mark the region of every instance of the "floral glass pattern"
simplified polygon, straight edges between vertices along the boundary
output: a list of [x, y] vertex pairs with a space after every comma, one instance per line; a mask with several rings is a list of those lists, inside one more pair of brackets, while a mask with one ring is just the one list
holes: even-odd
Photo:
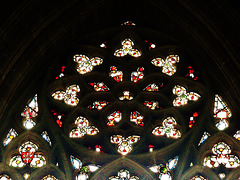
[[193, 101], [197, 101], [201, 96], [198, 94], [194, 92], [188, 92], [187, 94], [187, 91], [185, 87], [178, 85], [176, 85], [173, 89], [173, 94], [177, 95], [179, 97], [176, 97], [173, 101], [173, 105], [175, 106], [179, 106], [186, 105], [188, 102], [188, 100]]
[[227, 168], [235, 168], [239, 166], [240, 166], [240, 162], [238, 157], [235, 155], [229, 154], [231, 153], [231, 149], [230, 146], [223, 142], [219, 142], [213, 146], [212, 151], [214, 155], [210, 155], [205, 157], [204, 160], [203, 165], [206, 166], [210, 168], [216, 168], [220, 166], [221, 164]]
[[174, 127], [178, 124], [177, 123], [176, 121], [173, 117], [169, 117], [167, 118], [163, 121], [162, 126], [157, 127], [151, 132], [155, 135], [158, 136], [162, 136], [166, 135], [169, 138], [174, 138], [176, 139], [181, 137], [181, 134], [179, 130]]
[[124, 169], [123, 169], [119, 171], [117, 176], [113, 176], [108, 178], [111, 180], [138, 180], [140, 179], [136, 176], [130, 176], [130, 172], [128, 170]]
[[80, 87], [77, 85], [72, 85], [66, 88], [66, 92], [62, 91], [57, 91], [52, 94], [52, 97], [57, 100], [64, 100], [64, 102], [68, 105], [75, 106], [79, 103], [79, 99], [77, 97], [77, 93], [80, 92]]
[[214, 112], [214, 117], [217, 121], [217, 123], [215, 124], [219, 131], [220, 130], [226, 130], [224, 129], [228, 128], [229, 124], [228, 119], [229, 118], [233, 115], [232, 114], [230, 110], [227, 106], [227, 105], [219, 95], [215, 95], [215, 100], [213, 114]]
[[106, 101], [94, 101], [92, 105], [88, 106], [89, 109], [95, 109], [100, 110], [106, 106], [106, 105], [110, 103]]
[[103, 63], [103, 59], [99, 58], [100, 57], [95, 57], [90, 59], [85, 55], [79, 54], [75, 54], [77, 55], [74, 55], [73, 59], [76, 63], [77, 61], [77, 70], [79, 74], [84, 74], [88, 73], [92, 71], [94, 67], [95, 66], [99, 65]]
[[151, 61], [152, 64], [158, 67], [162, 67], [162, 72], [167, 75], [170, 76], [171, 76], [176, 72], [176, 68], [175, 64], [179, 62], [179, 56], [177, 55], [170, 55], [168, 56], [167, 56], [165, 60], [161, 58], [156, 58]]
[[110, 141], [111, 139], [111, 143], [117, 144], [117, 148], [119, 153], [123, 155], [126, 155], [131, 152], [133, 148], [132, 145], [133, 144], [139, 141], [140, 140], [140, 136], [134, 135], [130, 136], [127, 138], [124, 137], [120, 135], [113, 135], [112, 137], [111, 135]]
[[85, 134], [90, 135], [95, 135], [100, 131], [94, 126], [89, 126], [89, 121], [84, 117], [80, 116], [75, 120], [75, 124], [77, 125], [77, 128], [72, 129], [69, 135], [70, 138], [80, 138], [84, 136]]
[[97, 82], [99, 83], [94, 82], [93, 83], [89, 83], [92, 87], [93, 85], [94, 90], [97, 91], [109, 91], [110, 89], [102, 82]]
[[135, 83], [136, 83], [140, 80], [143, 79], [144, 75], [143, 70], [144, 72], [144, 68], [143, 67], [139, 67], [137, 70], [137, 71], [132, 72], [131, 75], [131, 81]]
[[16, 137], [18, 136], [18, 134], [12, 127], [9, 131], [9, 132], [3, 142], [3, 145], [6, 146]]
[[170, 171], [174, 169], [176, 166], [178, 162], [178, 156], [177, 156], [172, 159], [168, 160], [168, 163], [167, 161], [166, 166], [162, 164], [158, 165], [154, 165], [149, 167], [149, 168], [152, 172], [160, 174], [159, 175], [159, 179], [162, 180], [172, 180], [172, 177]]
[[10, 161], [9, 165], [15, 167], [20, 167], [20, 168], [25, 166], [28, 165], [31, 167], [38, 168], [44, 166], [46, 163], [45, 157], [39, 152], [37, 152], [38, 148], [38, 146], [32, 142], [30, 141], [28, 141], [24, 143], [19, 147], [19, 153], [20, 155], [13, 156]]
[[35, 117], [37, 117], [38, 113], [38, 109], [37, 94], [33, 97], [33, 98], [28, 104], [25, 108], [24, 110], [21, 114], [24, 118], [23, 122], [23, 126], [27, 129], [32, 129], [36, 124]]
[[74, 169], [78, 172], [75, 178], [77, 180], [87, 180], [89, 178], [89, 174], [90, 172], [94, 172], [98, 170], [101, 167], [98, 165], [92, 164], [83, 166], [83, 164], [81, 160], [71, 155], [70, 157], [71, 163]]
[[128, 54], [134, 57], [139, 57], [141, 56], [141, 52], [139, 50], [135, 49], [133, 49], [133, 45], [134, 45], [133, 41], [130, 39], [127, 39], [123, 40], [121, 44], [122, 44], [122, 48], [118, 49], [114, 52], [114, 55], [118, 57], [123, 57]]
[[115, 111], [112, 113], [107, 117], [108, 121], [107, 125], [110, 126], [112, 126], [116, 124], [114, 123], [120, 122], [122, 118], [122, 113], [119, 111]]
[[123, 75], [122, 71], [116, 70], [118, 69], [114, 66], [112, 66], [111, 65], [110, 70], [109, 76], [115, 80], [117, 82], [123, 81]]
[[130, 121], [135, 123], [136, 124], [140, 126], [144, 126], [143, 119], [144, 117], [137, 111], [133, 111], [132, 113], [131, 111], [130, 120]]

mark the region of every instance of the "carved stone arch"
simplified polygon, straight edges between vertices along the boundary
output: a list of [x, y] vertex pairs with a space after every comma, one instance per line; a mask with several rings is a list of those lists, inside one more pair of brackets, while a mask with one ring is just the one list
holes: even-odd
[[205, 167], [201, 165], [196, 165], [190, 168], [186, 171], [185, 172], [180, 179], [181, 180], [189, 180], [196, 175], [201, 175], [205, 178], [211, 180], [219, 180], [219, 177], [209, 168]]
[[30, 141], [38, 145], [38, 152], [40, 152], [44, 154], [47, 163], [50, 162], [51, 157], [50, 159], [49, 155], [50, 153], [50, 149], [49, 145], [41, 136], [34, 132], [30, 131], [27, 131], [22, 134], [16, 137], [13, 142], [10, 143], [5, 150], [3, 157], [3, 162], [6, 162], [4, 163], [9, 164], [9, 162], [12, 156], [18, 154], [19, 154], [18, 148], [24, 143], [28, 141]]
[[34, 171], [28, 179], [30, 180], [34, 180], [39, 179], [39, 180], [48, 175], [52, 175], [59, 180], [65, 180], [66, 178], [66, 176], [64, 174], [57, 166], [53, 165], [47, 165]]
[[240, 151], [239, 153], [240, 145], [235, 139], [224, 132], [220, 132], [215, 134], [214, 135], [209, 137], [208, 141], [204, 144], [202, 146], [199, 151], [199, 154], [197, 162], [198, 164], [202, 164], [203, 160], [207, 153], [212, 154], [212, 147], [219, 142], [223, 141], [231, 147], [231, 154], [236, 154], [239, 158], [240, 156]]
[[227, 180], [236, 180], [234, 179], [239, 180], [240, 178], [240, 167], [237, 168], [231, 172], [229, 174], [226, 179]]
[[150, 170], [148, 170], [140, 165], [140, 164], [134, 161], [124, 157], [123, 157], [113, 161], [105, 166], [101, 167], [101, 169], [90, 179], [97, 180], [105, 180], [109, 178], [111, 176], [116, 176], [119, 170], [124, 169], [130, 170], [129, 171], [132, 176], [136, 176], [140, 179], [153, 180], [157, 177], [152, 174], [154, 173], [150, 173]]
[[0, 175], [6, 174], [7, 175], [12, 179], [15, 180], [15, 179], [18, 180], [24, 180], [23, 176], [14, 168], [5, 164], [6, 163], [1, 163], [0, 166]]

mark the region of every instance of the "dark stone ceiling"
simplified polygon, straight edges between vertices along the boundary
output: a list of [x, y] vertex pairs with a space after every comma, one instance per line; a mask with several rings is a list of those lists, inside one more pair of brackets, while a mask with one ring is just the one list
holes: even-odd
[[239, 112], [238, 105], [240, 98], [238, 93], [240, 89], [240, 64], [238, 58], [240, 54], [239, 34], [240, 28], [239, 8], [235, 1], [219, 0], [204, 1], [176, 0], [169, 1], [165, 0], [126, 1], [124, 0], [116, 0], [112, 1], [102, 0], [64, 0], [60, 1], [50, 0], [37, 0], [31, 1], [27, 0], [23, 1], [9, 0], [0, 5], [0, 58], [1, 62], [0, 69], [0, 117], [1, 119], [9, 106], [14, 103], [15, 97], [19, 97], [24, 90], [37, 78], [39, 82], [43, 76], [45, 71], [50, 64], [59, 62], [56, 57], [60, 56], [73, 42], [80, 41], [84, 44], [100, 36], [104, 39], [107, 31], [111, 36], [111, 30], [115, 32], [117, 27], [126, 20], [130, 20], [137, 24], [143, 31], [150, 32], [149, 37], [155, 36], [158, 41], [158, 36], [162, 35], [179, 44], [190, 52], [204, 68], [205, 74], [211, 74], [212, 82], [218, 91], [223, 93], [229, 97], [230, 104]]

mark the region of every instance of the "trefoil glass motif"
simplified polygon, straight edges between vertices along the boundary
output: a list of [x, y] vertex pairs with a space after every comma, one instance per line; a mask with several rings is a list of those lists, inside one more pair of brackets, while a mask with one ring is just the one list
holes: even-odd
[[117, 150], [120, 154], [125, 155], [126, 155], [131, 152], [133, 148], [132, 145], [133, 144], [139, 141], [140, 140], [140, 136], [134, 135], [130, 136], [127, 138], [124, 137], [120, 135], [112, 135], [110, 139], [111, 143], [113, 143], [117, 145]]
[[136, 176], [131, 176], [129, 171], [125, 169], [123, 169], [119, 171], [117, 176], [113, 176], [109, 177], [109, 180], [138, 180], [140, 179]]
[[115, 80], [117, 82], [123, 81], [123, 75], [122, 71], [116, 70], [118, 69], [114, 66], [112, 66], [111, 65], [110, 70], [109, 76]]
[[62, 91], [57, 91], [52, 94], [52, 97], [57, 100], [64, 100], [64, 102], [68, 105], [75, 106], [79, 103], [79, 99], [77, 97], [77, 93], [80, 92], [80, 87], [77, 85], [72, 85], [66, 88], [66, 92]]
[[159, 175], [159, 179], [162, 180], [172, 180], [172, 177], [170, 171], [174, 169], [176, 166], [178, 162], [178, 156], [177, 156], [172, 159], [168, 160], [168, 163], [167, 161], [166, 166], [162, 164], [158, 165], [154, 165], [149, 167], [149, 168], [152, 172], [160, 174]]
[[214, 155], [210, 155], [205, 157], [204, 160], [203, 165], [208, 167], [211, 168], [216, 168], [220, 166], [221, 164], [227, 168], [236, 168], [240, 166], [240, 163], [239, 158], [235, 155], [229, 153], [231, 153], [231, 149], [230, 146], [223, 142], [219, 142], [213, 146], [212, 151]]
[[37, 94], [33, 97], [33, 98], [28, 104], [25, 108], [24, 110], [21, 114], [24, 118], [23, 122], [23, 126], [27, 129], [32, 129], [36, 124], [35, 117], [37, 117], [38, 113], [38, 109]]
[[116, 125], [114, 124], [117, 123], [121, 121], [122, 117], [122, 113], [119, 111], [115, 111], [112, 113], [107, 117], [108, 121], [107, 125], [110, 126]]
[[177, 123], [176, 121], [173, 117], [169, 117], [167, 118], [163, 121], [162, 126], [157, 127], [151, 132], [155, 135], [158, 136], [162, 136], [166, 135], [169, 138], [174, 138], [176, 139], [181, 137], [181, 134], [179, 130], [174, 127], [178, 124]]
[[92, 82], [94, 83], [89, 83], [92, 87], [93, 85], [94, 90], [97, 91], [109, 91], [110, 89], [102, 82], [97, 82], [99, 83]]
[[214, 117], [217, 121], [217, 123], [215, 124], [219, 131], [220, 129], [221, 131], [226, 129], [226, 127], [227, 129], [229, 125], [228, 118], [229, 118], [233, 115], [232, 114], [230, 110], [227, 106], [227, 105], [220, 96], [216, 94], [215, 96], [215, 100], [213, 114], [214, 112]]
[[120, 95], [119, 100], [132, 100], [133, 98], [133, 96], [131, 96], [129, 91], [123, 91], [123, 96], [121, 96]]
[[141, 52], [139, 50], [135, 49], [133, 49], [134, 44], [132, 40], [130, 39], [126, 39], [124, 40], [123, 40], [121, 44], [122, 44], [122, 48], [118, 49], [114, 52], [114, 56], [121, 57], [123, 57], [128, 54], [129, 55], [131, 55], [133, 57], [139, 57], [141, 56]]
[[100, 167], [99, 165], [91, 164], [83, 166], [82, 161], [79, 159], [71, 155], [70, 158], [73, 168], [78, 172], [75, 178], [75, 180], [87, 180], [89, 178], [89, 174], [90, 172], [94, 172], [98, 170]]
[[79, 54], [75, 54], [77, 55], [74, 55], [73, 59], [76, 63], [77, 61], [77, 70], [79, 74], [85, 74], [91, 72], [95, 66], [99, 65], [103, 63], [103, 59], [99, 58], [100, 57], [95, 57], [90, 59], [85, 55]]
[[88, 106], [89, 109], [95, 109], [100, 110], [106, 106], [106, 105], [110, 103], [106, 101], [94, 101], [92, 105]]
[[89, 122], [85, 117], [80, 116], [75, 120], [75, 124], [77, 125], [77, 128], [72, 129], [69, 135], [70, 138], [80, 138], [87, 134], [88, 135], [96, 135], [99, 131], [95, 126], [91, 126], [90, 127]]
[[168, 56], [167, 56], [165, 60], [161, 58], [156, 58], [151, 61], [152, 64], [158, 67], [162, 67], [162, 72], [167, 75], [170, 76], [171, 76], [176, 72], [176, 68], [175, 64], [179, 62], [179, 56], [177, 55], [170, 55]]
[[178, 85], [176, 85], [173, 89], [173, 94], [177, 95], [179, 97], [176, 97], [173, 101], [173, 106], [180, 106], [188, 104], [189, 99], [191, 101], [197, 101], [201, 96], [198, 94], [194, 92], [188, 92], [187, 94], [187, 91], [185, 87]]
[[132, 72], [131, 75], [131, 81], [135, 83], [136, 83], [140, 80], [143, 79], [144, 75], [143, 70], [144, 72], [144, 68], [143, 67], [139, 67], [137, 70], [137, 71]]
[[39, 152], [37, 152], [38, 148], [38, 146], [32, 142], [30, 141], [28, 141], [24, 143], [19, 147], [19, 153], [20, 155], [13, 156], [10, 161], [9, 165], [11, 166], [20, 168], [25, 166], [28, 165], [31, 167], [36, 168], [38, 168], [43, 166], [46, 164], [46, 160], [43, 154]]
[[135, 124], [140, 126], [144, 126], [143, 119], [144, 117], [137, 111], [133, 111], [132, 113], [131, 111], [130, 120], [130, 121], [135, 123]]
[[9, 132], [3, 142], [3, 145], [6, 146], [16, 137], [18, 136], [18, 134], [12, 127], [9, 131]]

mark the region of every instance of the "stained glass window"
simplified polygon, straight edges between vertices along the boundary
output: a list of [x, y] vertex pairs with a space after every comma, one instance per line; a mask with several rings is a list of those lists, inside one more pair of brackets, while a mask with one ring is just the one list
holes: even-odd
[[167, 56], [165, 60], [161, 58], [156, 58], [151, 61], [153, 65], [157, 66], [158, 67], [162, 67], [162, 71], [163, 73], [168, 75], [171, 76], [176, 72], [176, 68], [175, 64], [179, 62], [179, 56], [177, 55], [171, 55]]
[[18, 136], [18, 134], [13, 128], [11, 129], [10, 130], [3, 142], [3, 145], [6, 146], [16, 137]]
[[131, 176], [129, 171], [125, 169], [123, 169], [119, 171], [117, 176], [113, 176], [108, 178], [111, 180], [122, 180], [120, 179], [129, 180], [136, 180], [140, 179], [136, 176]]
[[42, 135], [41, 133], [43, 139], [44, 139], [48, 142], [51, 147], [52, 144], [50, 138], [47, 132], [45, 130], [43, 133], [42, 131]]
[[97, 91], [109, 91], [110, 89], [102, 82], [94, 83], [96, 82], [92, 83], [88, 83], [92, 86], [93, 86], [94, 90]]
[[118, 69], [114, 66], [112, 66], [111, 65], [110, 70], [109, 76], [111, 77], [117, 82], [123, 81], [123, 75], [122, 71], [116, 70]]
[[153, 84], [150, 84], [145, 88], [142, 90], [149, 91], [159, 91], [159, 89], [158, 85], [155, 84], [155, 83], [151, 83]]
[[207, 132], [204, 132], [204, 133], [198, 145], [199, 146], [207, 139], [209, 139], [207, 138], [211, 135]]
[[222, 165], [227, 168], [235, 168], [239, 166], [240, 166], [240, 162], [238, 156], [231, 154], [231, 150], [230, 146], [223, 142], [219, 142], [213, 146], [212, 151], [214, 155], [205, 156], [203, 165], [208, 167], [211, 168], [216, 168]]
[[79, 102], [79, 99], [77, 97], [77, 93], [80, 92], [80, 89], [78, 85], [72, 85], [68, 87], [67, 86], [66, 91], [57, 91], [52, 94], [52, 97], [57, 100], [64, 100], [65, 103], [72, 106], [76, 106]]
[[0, 175], [0, 180], [12, 180], [8, 175], [4, 174], [5, 175]]
[[227, 105], [219, 95], [215, 95], [215, 100], [213, 114], [214, 112], [214, 118], [216, 119], [217, 123], [215, 124], [219, 131], [220, 130], [224, 130], [229, 127], [228, 117], [229, 119], [232, 115], [231, 111], [230, 110], [227, 106]]
[[81, 160], [71, 155], [70, 157], [71, 163], [73, 167], [77, 173], [76, 177], [74, 178], [77, 180], [87, 180], [89, 178], [89, 174], [90, 172], [94, 172], [98, 170], [100, 167], [99, 165], [91, 164], [83, 166], [83, 164]]
[[139, 67], [137, 70], [137, 71], [132, 72], [131, 75], [131, 81], [135, 83], [136, 83], [140, 80], [143, 79], [144, 75], [143, 70], [144, 72], [144, 68], [143, 67]]
[[194, 177], [190, 179], [193, 180], [208, 180], [203, 177], [204, 176], [196, 175], [198, 176], [194, 176]]
[[38, 115], [38, 108], [37, 95], [37, 93], [34, 97], [28, 104], [25, 108], [24, 110], [21, 114], [24, 118], [23, 122], [23, 126], [27, 129], [32, 129], [36, 124], [35, 116], [36, 118]]
[[110, 103], [106, 101], [94, 101], [92, 105], [88, 106], [89, 109], [95, 109], [100, 110], [106, 106], [106, 105]]
[[154, 110], [159, 108], [159, 103], [156, 101], [145, 101], [143, 104], [149, 108], [149, 109]]
[[75, 121], [76, 126], [77, 124], [77, 128], [72, 129], [69, 135], [70, 138], [80, 138], [87, 134], [88, 135], [96, 135], [99, 131], [95, 126], [91, 126], [89, 125], [89, 121], [85, 118], [81, 116], [79, 118], [78, 116], [76, 120]]
[[149, 169], [153, 172], [159, 174], [159, 179], [162, 180], [172, 180], [172, 176], [170, 172], [172, 170], [175, 168], [178, 162], [178, 156], [177, 156], [172, 159], [168, 160], [168, 161], [165, 166], [164, 164], [163, 166], [163, 164], [150, 166]]
[[136, 124], [140, 126], [144, 126], [143, 119], [144, 117], [137, 111], [133, 111], [132, 113], [131, 111], [130, 120], [130, 121], [135, 123]]
[[234, 137], [238, 140], [240, 141], [240, 131], [238, 131], [234, 134], [233, 138]]
[[38, 146], [32, 142], [30, 141], [28, 141], [24, 143], [19, 147], [19, 153], [20, 155], [13, 156], [10, 161], [9, 165], [14, 167], [18, 167], [20, 168], [25, 166], [28, 165], [31, 167], [37, 168], [40, 167], [44, 166], [46, 163], [46, 161], [44, 155], [40, 152], [36, 151], [38, 150]]
[[133, 147], [132, 143], [133, 144], [139, 141], [140, 140], [140, 136], [134, 135], [130, 136], [127, 138], [124, 137], [120, 135], [115, 135], [111, 136], [111, 143], [113, 143], [117, 145], [117, 150], [120, 154], [125, 155], [126, 155], [131, 152], [133, 148]]
[[76, 63], [77, 61], [77, 70], [79, 74], [84, 74], [88, 73], [92, 71], [94, 67], [95, 66], [99, 65], [103, 63], [103, 59], [102, 59], [98, 57], [96, 57], [89, 59], [86, 55], [76, 54], [73, 58]]
[[126, 39], [122, 41], [122, 48], [116, 50], [114, 54], [115, 56], [119, 57], [123, 57], [128, 54], [129, 55], [134, 56], [132, 57], [137, 57], [141, 56], [141, 52], [139, 50], [135, 49], [133, 49], [134, 44], [132, 40], [130, 39]]
[[119, 122], [120, 120], [121, 122], [122, 117], [122, 113], [119, 111], [115, 111], [112, 113], [107, 117], [108, 121], [107, 125], [110, 126], [116, 125], [114, 124]]
[[57, 178], [52, 175], [48, 175], [44, 177], [40, 180], [59, 180]]
[[168, 137], [173, 138], [177, 138], [181, 137], [181, 134], [179, 130], [174, 127], [178, 124], [177, 123], [176, 121], [173, 117], [169, 117], [167, 118], [163, 121], [162, 126], [157, 127], [151, 132], [155, 135], [158, 136], [162, 136], [166, 135]]
[[198, 94], [194, 92], [188, 92], [187, 94], [186, 88], [182, 86], [178, 85], [176, 85], [173, 89], [173, 94], [177, 95], [179, 97], [176, 97], [173, 101], [173, 105], [175, 106], [179, 106], [186, 105], [188, 102], [188, 100], [193, 101], [197, 101], [201, 96]]

